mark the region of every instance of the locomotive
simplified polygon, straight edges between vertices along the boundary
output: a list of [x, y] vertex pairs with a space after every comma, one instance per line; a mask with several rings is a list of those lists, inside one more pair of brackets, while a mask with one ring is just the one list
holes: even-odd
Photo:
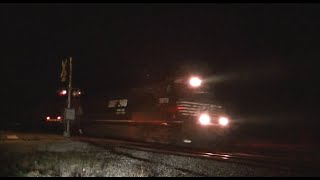
[[97, 97], [93, 100], [82, 103], [84, 114], [81, 118], [81, 123], [79, 119], [73, 122], [73, 130], [87, 136], [123, 138], [132, 140], [180, 145], [181, 144], [204, 143], [217, 143], [222, 141], [227, 135], [232, 124], [224, 108], [215, 101], [207, 79], [201, 76], [187, 74], [189, 75], [182, 76], [175, 78], [168, 78], [160, 82], [150, 83], [142, 87], [127, 89], [123, 92], [119, 92], [114, 95], [106, 95]]

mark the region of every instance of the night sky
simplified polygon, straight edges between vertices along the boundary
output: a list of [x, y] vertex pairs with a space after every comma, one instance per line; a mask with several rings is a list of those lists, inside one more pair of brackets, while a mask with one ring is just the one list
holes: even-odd
[[59, 77], [61, 69], [61, 60], [72, 55], [74, 66], [73, 85], [84, 90], [89, 97], [99, 93], [107, 93], [115, 89], [129, 87], [142, 80], [145, 74], [159, 74], [173, 68], [190, 64], [206, 68], [212, 75], [214, 91], [218, 99], [239, 116], [262, 116], [269, 115], [273, 117], [279, 115], [290, 117], [302, 117], [311, 118], [312, 114], [317, 112], [318, 104], [317, 96], [319, 92], [317, 74], [319, 57], [320, 23], [320, 4], [242, 4], [0, 4], [0, 38], [2, 70], [5, 111], [9, 114], [18, 109], [22, 116], [46, 100], [54, 96], [57, 88], [61, 85]]

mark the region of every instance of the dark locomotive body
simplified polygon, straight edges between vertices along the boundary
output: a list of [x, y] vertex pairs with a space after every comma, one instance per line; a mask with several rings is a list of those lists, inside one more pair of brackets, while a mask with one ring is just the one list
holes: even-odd
[[75, 120], [80, 122], [73, 122], [73, 130], [81, 133], [85, 135], [104, 138], [118, 138], [142, 141], [164, 143], [168, 144], [201, 143], [216, 143], [225, 138], [230, 128], [230, 122], [222, 107], [216, 103], [207, 86], [203, 83], [198, 87], [192, 87], [188, 78], [181, 78], [179, 79], [169, 80], [152, 84], [139, 88], [128, 89], [123, 92], [112, 95], [97, 96], [93, 99], [87, 101], [83, 104], [84, 113], [81, 119]]

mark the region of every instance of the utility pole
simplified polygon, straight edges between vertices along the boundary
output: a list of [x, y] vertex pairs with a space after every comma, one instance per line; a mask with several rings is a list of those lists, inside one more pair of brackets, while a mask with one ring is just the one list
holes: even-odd
[[72, 107], [71, 106], [71, 98], [72, 84], [72, 57], [70, 57], [70, 63], [69, 67], [70, 67], [69, 75], [69, 79], [68, 92], [68, 108]]
[[70, 137], [70, 122], [71, 118], [68, 117], [69, 110], [71, 109], [71, 99], [72, 83], [72, 57], [70, 57], [69, 62], [70, 63], [69, 66], [70, 70], [69, 71], [69, 79], [68, 90], [68, 94], [67, 109], [65, 111], [66, 128], [66, 132], [65, 130], [64, 135], [66, 137]]

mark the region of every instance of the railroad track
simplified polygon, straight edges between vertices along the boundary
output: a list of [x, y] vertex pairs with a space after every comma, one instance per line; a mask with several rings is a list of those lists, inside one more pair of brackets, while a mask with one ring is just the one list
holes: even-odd
[[253, 154], [237, 152], [229, 152], [215, 151], [217, 152], [210, 151], [206, 151], [175, 146], [170, 146], [161, 144], [149, 143], [135, 142], [119, 140], [97, 138], [81, 137], [74, 137], [73, 139], [87, 142], [96, 145], [104, 147], [112, 148], [117, 147], [136, 150], [173, 155], [191, 157], [207, 159], [223, 162], [234, 163], [262, 168], [266, 168], [283, 171], [288, 171], [293, 172], [299, 175], [306, 176], [319, 176], [319, 167], [320, 167], [318, 162], [313, 160], [300, 159], [296, 159], [293, 157], [283, 157], [268, 155]]

